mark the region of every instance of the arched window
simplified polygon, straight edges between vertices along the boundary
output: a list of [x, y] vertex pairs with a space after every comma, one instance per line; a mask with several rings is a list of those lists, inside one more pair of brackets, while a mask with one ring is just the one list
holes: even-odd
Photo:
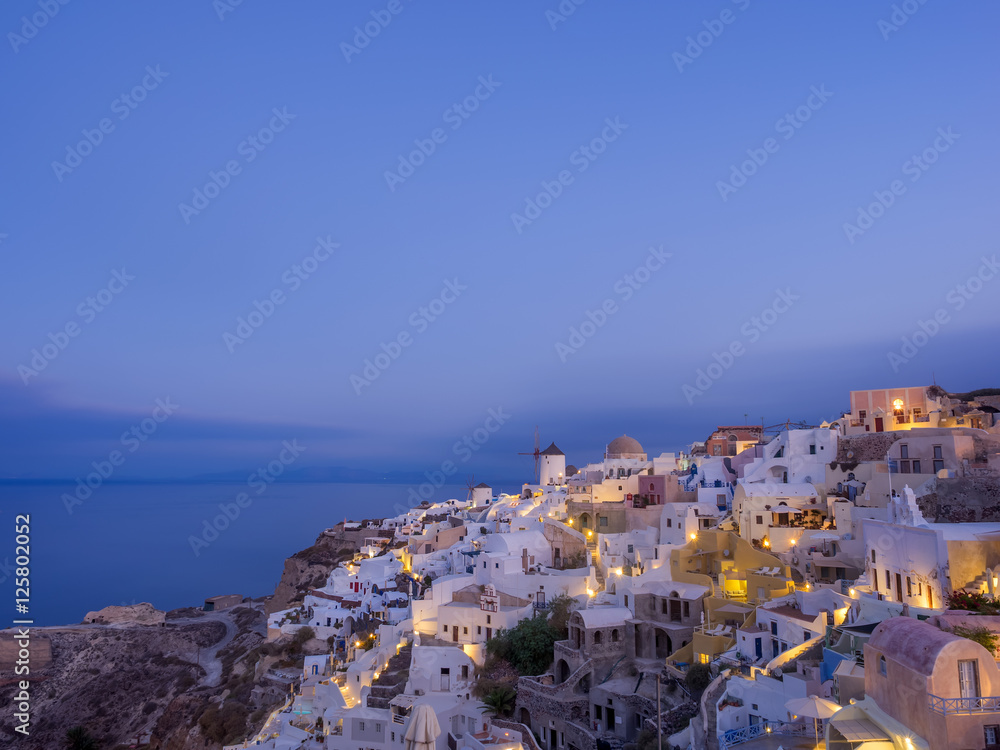
[[593, 641], [594, 645], [600, 645], [602, 642], [602, 635], [601, 631], [596, 631], [593, 636]]
[[611, 641], [615, 643], [619, 642], [619, 632], [617, 629], [613, 629], [611, 633]]

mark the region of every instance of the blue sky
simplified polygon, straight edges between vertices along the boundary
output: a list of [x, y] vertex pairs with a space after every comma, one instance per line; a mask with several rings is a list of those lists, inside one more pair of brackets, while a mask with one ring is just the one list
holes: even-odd
[[[180, 406], [121, 467], [118, 478], [175, 476], [251, 468], [297, 437], [310, 446], [309, 464], [432, 470], [498, 406], [512, 416], [462, 470], [507, 478], [525, 471], [535, 424], [577, 463], [596, 458], [606, 442], [626, 431], [656, 453], [702, 439], [719, 423], [825, 419], [846, 408], [848, 390], [938, 382], [954, 392], [996, 385], [1000, 280], [990, 264], [997, 250], [998, 51], [992, 36], [1000, 11], [995, 5], [927, 2], [892, 29], [893, 3], [584, 3], [560, 22], [557, 3], [243, 3], [222, 15], [213, 2], [66, 4], [30, 37], [23, 18], [45, 13], [41, 4], [17, 1], [0, 13], [4, 94], [11, 106], [2, 137], [0, 413], [4, 424], [0, 477], [75, 477], [121, 443], [120, 434], [151, 414], [156, 399], [169, 397]], [[229, 335], [276, 291], [281, 300], [241, 344]], [[741, 353], [696, 395], [684, 389], [735, 344]], [[370, 384], [358, 386], [367, 365], [401, 336], [408, 342]], [[906, 355], [905, 343], [941, 310], [948, 319]], [[223, 185], [196, 214], [186, 209], [214, 175]], [[887, 204], [860, 233], [848, 229], [878, 196]], [[572, 351], [557, 347], [583, 326], [590, 334]], [[363, 48], [355, 28], [380, 26]], [[53, 358], [41, 351], [53, 338], [66, 344]], [[546, 205], [526, 224], [528, 200]]]

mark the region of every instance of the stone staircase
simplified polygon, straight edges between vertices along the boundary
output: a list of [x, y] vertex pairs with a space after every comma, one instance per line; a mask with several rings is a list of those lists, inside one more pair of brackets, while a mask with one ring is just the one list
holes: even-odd
[[372, 708], [378, 708], [387, 709], [392, 698], [402, 693], [405, 687], [412, 654], [412, 646], [408, 645], [400, 649], [399, 653], [391, 657], [387, 667], [371, 685], [367, 699], [367, 707]]
[[587, 541], [587, 548], [591, 559], [591, 563], [595, 570], [595, 574], [598, 585], [598, 591], [603, 591], [605, 588], [605, 579], [599, 565], [599, 555], [596, 541]]

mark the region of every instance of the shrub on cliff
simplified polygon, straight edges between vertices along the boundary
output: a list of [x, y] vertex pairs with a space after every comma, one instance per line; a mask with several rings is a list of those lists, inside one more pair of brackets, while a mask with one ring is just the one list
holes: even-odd
[[246, 733], [247, 725], [248, 711], [245, 705], [232, 701], [226, 701], [221, 708], [213, 704], [206, 709], [199, 719], [199, 725], [204, 736], [208, 739], [220, 744], [232, 744], [242, 739]]
[[67, 750], [98, 750], [98, 746], [96, 741], [83, 727], [75, 727], [67, 731], [66, 736], [66, 746]]

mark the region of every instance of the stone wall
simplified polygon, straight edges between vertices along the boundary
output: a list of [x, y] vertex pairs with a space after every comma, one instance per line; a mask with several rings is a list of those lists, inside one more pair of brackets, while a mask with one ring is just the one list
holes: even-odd
[[1000, 522], [1000, 480], [990, 477], [961, 477], [963, 478], [937, 479], [935, 490], [916, 499], [925, 520], [942, 523], [985, 522]]

